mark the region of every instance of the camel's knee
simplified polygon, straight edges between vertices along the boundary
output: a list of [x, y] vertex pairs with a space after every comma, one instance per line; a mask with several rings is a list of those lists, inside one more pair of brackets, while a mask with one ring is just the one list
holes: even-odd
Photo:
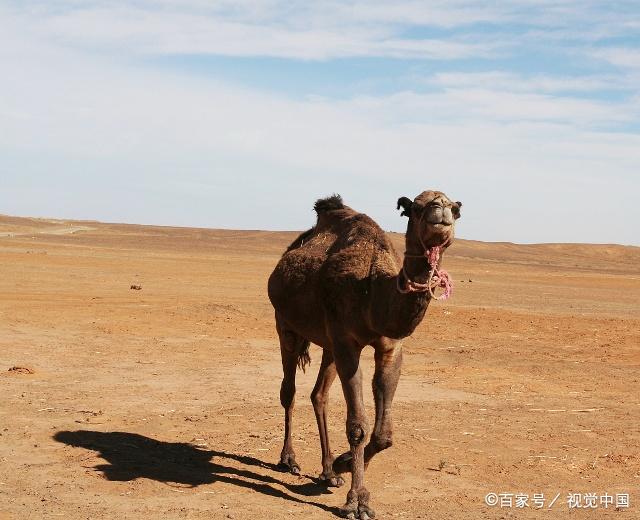
[[327, 395], [319, 391], [313, 391], [310, 397], [312, 404], [315, 410], [319, 410], [325, 407], [327, 402]]
[[286, 408], [290, 406], [293, 402], [295, 395], [295, 381], [291, 381], [286, 378], [282, 381], [280, 392], [280, 401], [282, 406]]
[[347, 422], [347, 438], [350, 446], [356, 447], [362, 444], [366, 438], [367, 434], [367, 426], [366, 422], [362, 421], [356, 421], [352, 422]]

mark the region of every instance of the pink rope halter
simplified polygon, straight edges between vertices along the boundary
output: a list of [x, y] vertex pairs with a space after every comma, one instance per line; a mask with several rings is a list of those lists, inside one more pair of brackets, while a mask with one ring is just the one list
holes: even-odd
[[[428, 260], [430, 267], [427, 283], [422, 283], [411, 280], [406, 272], [405, 267], [402, 268], [402, 272], [406, 281], [406, 288], [401, 287], [400, 278], [397, 279], [397, 287], [398, 291], [404, 294], [414, 292], [428, 292], [433, 299], [439, 300], [443, 300], [447, 299], [451, 296], [453, 288], [453, 283], [447, 271], [438, 267], [441, 251], [441, 246], [435, 246], [426, 250], [424, 255], [405, 255], [407, 256], [424, 257]], [[434, 292], [437, 288], [443, 289], [443, 293], [437, 297]]]

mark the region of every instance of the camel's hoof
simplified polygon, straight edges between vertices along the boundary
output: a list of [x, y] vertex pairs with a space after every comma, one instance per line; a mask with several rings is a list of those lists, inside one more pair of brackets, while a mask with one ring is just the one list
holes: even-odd
[[343, 478], [339, 476], [332, 472], [328, 473], [322, 473], [319, 477], [320, 483], [328, 487], [341, 487], [345, 482]]
[[369, 498], [369, 492], [365, 489], [363, 487], [359, 493], [350, 490], [347, 496], [347, 503], [339, 509], [339, 515], [351, 520], [369, 520], [375, 518], [375, 511], [368, 506]]
[[375, 513], [372, 509], [367, 506], [358, 506], [355, 511], [350, 507], [345, 506], [339, 509], [340, 515], [350, 520], [371, 520], [375, 518]]
[[358, 507], [360, 520], [365, 520], [374, 519], [375, 517], [375, 511], [368, 506], [368, 505], [360, 503]]
[[300, 466], [296, 462], [293, 455], [282, 456], [281, 460], [277, 466], [279, 470], [284, 472], [288, 472], [294, 475], [300, 475], [301, 471]]
[[332, 466], [333, 471], [337, 474], [347, 473], [351, 471], [351, 461], [352, 457], [350, 452], [345, 452], [335, 459]]
[[292, 474], [295, 475], [300, 475], [301, 471], [301, 470], [298, 464], [294, 462], [295, 463], [288, 463], [280, 462], [278, 465], [278, 469], [283, 472], [287, 472]]

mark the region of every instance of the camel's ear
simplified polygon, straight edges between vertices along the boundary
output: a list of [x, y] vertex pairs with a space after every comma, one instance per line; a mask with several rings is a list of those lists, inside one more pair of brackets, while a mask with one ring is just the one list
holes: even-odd
[[397, 204], [397, 209], [403, 208], [403, 211], [401, 212], [401, 216], [405, 216], [409, 217], [410, 213], [413, 203], [409, 198], [405, 197], [402, 197], [398, 199]]
[[460, 209], [462, 206], [462, 202], [458, 201], [452, 205], [452, 213], [455, 219], [456, 219], [460, 218], [461, 214]]

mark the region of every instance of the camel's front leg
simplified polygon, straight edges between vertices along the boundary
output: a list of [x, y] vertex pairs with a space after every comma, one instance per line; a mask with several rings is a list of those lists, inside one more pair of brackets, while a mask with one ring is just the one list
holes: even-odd
[[[369, 506], [369, 493], [364, 485], [365, 462], [364, 457], [364, 446], [368, 433], [368, 427], [362, 393], [362, 375], [359, 365], [361, 347], [348, 343], [334, 344], [334, 355], [337, 371], [341, 381], [347, 407], [346, 433], [350, 448], [348, 463], [352, 474], [352, 480], [346, 503], [341, 509], [341, 513], [348, 518], [366, 520], [375, 516], [374, 512]], [[340, 466], [339, 460], [345, 458], [342, 456], [335, 461]], [[334, 470], [343, 468], [337, 468], [334, 463]], [[342, 464], [346, 463], [343, 459]]]
[[375, 371], [372, 384], [376, 411], [375, 424], [369, 442], [365, 448], [365, 466], [369, 463], [370, 459], [377, 453], [392, 446], [392, 435], [393, 431], [391, 413], [392, 402], [397, 386], [401, 371], [402, 355], [402, 344], [398, 341], [384, 338], [373, 344], [375, 351]]

